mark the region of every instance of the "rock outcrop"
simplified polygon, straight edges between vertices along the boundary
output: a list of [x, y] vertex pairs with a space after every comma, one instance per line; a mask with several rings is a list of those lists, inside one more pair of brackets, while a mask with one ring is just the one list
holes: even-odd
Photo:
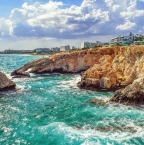
[[114, 102], [123, 103], [127, 105], [144, 105], [144, 78], [142, 78], [134, 80], [134, 82], [123, 89], [118, 90], [115, 92], [115, 96], [109, 101]]
[[6, 77], [6, 75], [1, 72], [0, 73], [0, 91], [4, 91], [11, 90], [15, 89], [16, 86], [15, 83], [14, 83], [9, 79]]
[[114, 55], [106, 55], [102, 56], [99, 60], [99, 62], [89, 69], [82, 74], [82, 80], [79, 84], [80, 87], [89, 89], [92, 88], [99, 90], [117, 90], [117, 89], [126, 87], [128, 85], [133, 83], [133, 81], [139, 78], [143, 78], [144, 76], [144, 47], [142, 46], [132, 46], [128, 47], [121, 47], [109, 48], [107, 49], [111, 49], [114, 51]]
[[26, 64], [22, 67], [15, 71], [10, 74], [15, 77], [28, 76], [29, 78], [29, 73], [35, 73], [39, 74], [44, 73], [51, 73], [55, 72], [66, 73], [74, 73], [84, 71], [91, 67], [96, 63], [97, 63], [100, 58], [104, 55], [110, 55], [114, 54], [114, 51], [111, 49], [105, 49], [107, 50], [100, 49], [102, 50], [96, 49], [91, 49], [87, 50], [77, 51], [71, 52], [59, 53], [51, 56], [48, 58], [44, 58], [38, 59], [34, 61], [30, 62]]
[[114, 98], [111, 99], [112, 102], [118, 102], [120, 103], [140, 105], [144, 104], [144, 86], [143, 88], [144, 82], [144, 46], [132, 46], [128, 47], [122, 47], [108, 48], [113, 50], [114, 52], [114, 56], [109, 55], [105, 55], [100, 58], [98, 63], [86, 71], [82, 74], [82, 79], [79, 85], [81, 88], [88, 89], [106, 91], [114, 91], [116, 90]]

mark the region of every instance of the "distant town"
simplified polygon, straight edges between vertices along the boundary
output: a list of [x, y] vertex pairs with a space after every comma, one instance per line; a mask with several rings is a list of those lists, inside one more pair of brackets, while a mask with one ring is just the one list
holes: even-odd
[[121, 46], [138, 45], [144, 45], [144, 36], [141, 34], [135, 34], [137, 35], [130, 33], [129, 35], [119, 36], [115, 37], [110, 40], [110, 42], [102, 42], [98, 41], [94, 42], [83, 42], [82, 41], [81, 46], [82, 47], [78, 48], [74, 46], [73, 45], [71, 49], [70, 46], [71, 45], [62, 46], [58, 47], [46, 48], [37, 48], [33, 50], [21, 50], [9, 49], [2, 51], [0, 51], [1, 54], [44, 54], [48, 53], [49, 54], [53, 54], [59, 52], [63, 52], [76, 50], [85, 49], [101, 47], [106, 46], [104, 47], [117, 46]]

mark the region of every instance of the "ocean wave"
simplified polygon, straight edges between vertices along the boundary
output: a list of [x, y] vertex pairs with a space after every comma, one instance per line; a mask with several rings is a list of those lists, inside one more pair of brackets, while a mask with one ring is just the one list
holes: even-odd
[[139, 127], [141, 126], [136, 126], [133, 124], [129, 124], [124, 127], [119, 126], [106, 128], [95, 127], [97, 128], [91, 128], [87, 126], [83, 126], [82, 128], [71, 127], [61, 122], [53, 122], [48, 125], [40, 127], [39, 130], [43, 133], [47, 135], [48, 135], [50, 131], [52, 134], [53, 135], [58, 137], [58, 136], [64, 139], [70, 143], [78, 142], [84, 145], [88, 144], [86, 145], [92, 144], [96, 145], [97, 143], [102, 145], [103, 144], [116, 144], [114, 143], [120, 144], [124, 144], [124, 143], [128, 144], [128, 140], [134, 139], [135, 138], [140, 137], [144, 139], [143, 134], [143, 130], [144, 128]]
[[60, 87], [65, 88], [78, 88], [77, 85], [77, 84], [81, 79], [80, 75], [78, 75], [74, 76], [72, 79], [66, 80], [62, 80], [64, 81], [59, 82]]

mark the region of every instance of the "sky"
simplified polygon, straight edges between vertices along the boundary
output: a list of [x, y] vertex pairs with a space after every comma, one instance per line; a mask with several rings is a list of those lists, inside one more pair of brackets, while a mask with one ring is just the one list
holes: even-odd
[[49, 48], [53, 47], [57, 47], [65, 45], [80, 47], [81, 42], [86, 41], [92, 42], [99, 41], [105, 42], [110, 41], [111, 38], [120, 35], [127, 35], [131, 32], [135, 34], [144, 34], [144, 0], [0, 0], [0, 51], [8, 49], [33, 49], [41, 47], [45, 47]]

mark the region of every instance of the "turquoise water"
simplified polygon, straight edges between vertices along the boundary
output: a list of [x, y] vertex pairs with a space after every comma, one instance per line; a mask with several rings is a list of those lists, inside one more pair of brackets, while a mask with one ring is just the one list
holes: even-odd
[[[113, 92], [106, 92], [102, 93], [84, 90], [80, 90], [76, 85], [80, 78], [79, 74], [71, 75], [54, 74], [36, 75], [32, 74], [31, 78], [13, 79], [13, 80], [17, 85], [18, 91], [14, 92], [0, 93], [0, 145], [26, 145], [24, 144], [32, 145], [112, 145], [144, 145], [144, 109], [116, 104], [111, 104], [101, 105], [88, 103], [89, 100], [94, 98], [101, 99], [105, 101], [113, 96]], [[8, 75], [17, 68], [30, 61], [43, 56], [14, 55], [0, 55], [0, 70]]]

